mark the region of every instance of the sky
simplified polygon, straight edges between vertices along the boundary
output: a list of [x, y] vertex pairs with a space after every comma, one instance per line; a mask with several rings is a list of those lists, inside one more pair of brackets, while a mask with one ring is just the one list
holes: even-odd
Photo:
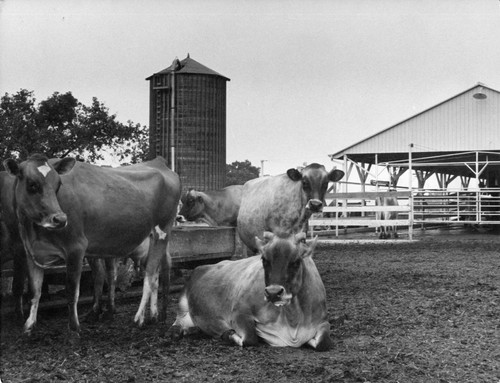
[[250, 160], [255, 167], [263, 165], [265, 174], [281, 174], [289, 168], [317, 161], [329, 168], [334, 166], [328, 156], [386, 128], [396, 124], [481, 82], [500, 91], [500, 0], [214, 0], [43, 0], [0, 0], [0, 94], [13, 94], [24, 88], [33, 91], [38, 102], [57, 92], [71, 92], [81, 102], [88, 105], [97, 96], [121, 122], [131, 121], [147, 126], [149, 122], [149, 84], [145, 78], [168, 67], [176, 57], [182, 60], [189, 54], [194, 60], [231, 79], [227, 84], [227, 162]]

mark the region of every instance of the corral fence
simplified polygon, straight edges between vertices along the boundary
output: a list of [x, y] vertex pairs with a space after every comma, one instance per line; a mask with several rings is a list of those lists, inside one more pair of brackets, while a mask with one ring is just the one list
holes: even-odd
[[[327, 193], [326, 198], [329, 203], [323, 209], [323, 213], [313, 216], [309, 221], [309, 230], [311, 235], [318, 231], [332, 233], [338, 236], [340, 228], [345, 231], [349, 228], [369, 227], [374, 228], [393, 225], [407, 229], [410, 240], [413, 239], [413, 227], [425, 228], [428, 224], [439, 225], [461, 224], [468, 225], [500, 225], [500, 188], [494, 188], [474, 191], [430, 189], [409, 191], [389, 191], [338, 193]], [[392, 197], [398, 200], [398, 206], [377, 206], [375, 202], [378, 197]], [[397, 218], [393, 220], [385, 220], [377, 219], [377, 212], [397, 212]]]

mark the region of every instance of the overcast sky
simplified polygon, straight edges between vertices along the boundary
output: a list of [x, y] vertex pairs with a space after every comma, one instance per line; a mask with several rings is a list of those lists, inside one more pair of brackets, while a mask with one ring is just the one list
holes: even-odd
[[303, 163], [319, 162], [330, 168], [332, 164], [327, 156], [418, 113], [481, 82], [500, 91], [500, 0], [341, 0], [291, 1], [263, 0], [252, 1], [230, 0], [146, 0], [140, 1], [0, 0], [0, 92], [13, 94], [22, 89], [33, 90], [39, 102], [56, 92], [70, 92], [84, 104], [90, 104], [94, 95], [124, 122], [128, 120], [145, 125], [149, 123], [149, 85], [145, 78], [169, 66], [175, 57], [183, 60], [188, 53], [193, 59], [231, 79], [227, 84], [227, 162], [249, 160], [258, 167], [264, 159], [265, 173], [278, 174]]

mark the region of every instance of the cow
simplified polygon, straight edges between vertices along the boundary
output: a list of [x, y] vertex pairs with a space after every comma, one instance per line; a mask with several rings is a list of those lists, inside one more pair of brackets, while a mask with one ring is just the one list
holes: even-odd
[[241, 202], [242, 189], [243, 185], [232, 185], [220, 190], [212, 190], [203, 192], [190, 189], [182, 198], [182, 207], [178, 214], [182, 216], [188, 221], [202, 220], [211, 226], [236, 226], [237, 222], [237, 218]]
[[[18, 320], [24, 320], [23, 304], [24, 282], [27, 274], [26, 255], [19, 233], [17, 216], [12, 201], [14, 190], [15, 178], [10, 176], [6, 171], [0, 171], [0, 235], [0, 261], [2, 265], [12, 260], [13, 268], [13, 274], [12, 293], [14, 301], [14, 313]], [[94, 279], [93, 294], [93, 304], [91, 309], [84, 317], [90, 321], [96, 320], [103, 311], [102, 298], [104, 283], [104, 279], [107, 279], [108, 287], [108, 310], [106, 314], [110, 320], [116, 311], [115, 304], [115, 294], [117, 274], [117, 258], [111, 258], [101, 259], [97, 257], [88, 259]], [[128, 256], [137, 263], [145, 259], [149, 250], [149, 244], [150, 236], [143, 243]], [[49, 163], [58, 160], [50, 158]]]
[[263, 240], [256, 238], [259, 254], [245, 259], [234, 261], [223, 261], [213, 265], [200, 266], [195, 269], [183, 290], [179, 299], [177, 318], [169, 331], [174, 341], [199, 330], [213, 337], [223, 339], [242, 347], [256, 345], [262, 340], [272, 346], [283, 346], [298, 347], [307, 344], [319, 351], [331, 349], [330, 326], [327, 318], [326, 295], [323, 283], [311, 255], [317, 243], [317, 236], [309, 246], [305, 242], [306, 233], [292, 234], [281, 233], [277, 234], [266, 232]]
[[[380, 233], [379, 236], [380, 239], [386, 239], [391, 237], [391, 231], [394, 238], [398, 238], [397, 225], [391, 224], [387, 225], [383, 223], [379, 228]], [[377, 206], [385, 207], [392, 206], [398, 206], [398, 201], [396, 197], [390, 196], [385, 196], [381, 197], [377, 197], [375, 201]], [[376, 211], [376, 219], [386, 221], [397, 220], [398, 216], [398, 211]]]
[[30, 314], [23, 329], [28, 335], [35, 326], [44, 268], [63, 263], [67, 266], [66, 287], [68, 300], [70, 336], [79, 334], [80, 326], [77, 312], [80, 278], [84, 256], [120, 257], [131, 253], [153, 232], [155, 237], [146, 260], [142, 299], [133, 321], [140, 326], [144, 325], [146, 306], [149, 302], [152, 321], [158, 319], [158, 292], [160, 269], [163, 283], [163, 304], [161, 314], [165, 315], [169, 280], [170, 256], [168, 252], [168, 244], [180, 197], [180, 181], [178, 175], [168, 168], [164, 159], [160, 157], [140, 164], [117, 168], [105, 168], [75, 161], [71, 157], [49, 162], [44, 155], [36, 154], [19, 164], [11, 159], [5, 160], [4, 165], [8, 173], [15, 178], [12, 206], [15, 206], [21, 238], [26, 251], [30, 284], [34, 295], [31, 301]]
[[[92, 322], [99, 320], [100, 316], [104, 313], [106, 319], [112, 320], [116, 312], [115, 295], [117, 283], [118, 271], [118, 258], [114, 257], [96, 258], [98, 257], [87, 257], [88, 261], [92, 271], [93, 279], [93, 301], [91, 309], [85, 315], [85, 321]], [[155, 233], [151, 233], [137, 248], [127, 255], [134, 263], [138, 267], [146, 262], [151, 246], [151, 241]], [[108, 302], [107, 311], [104, 312], [102, 298], [105, 279], [108, 287]]]
[[14, 310], [16, 318], [20, 320], [24, 320], [23, 303], [24, 284], [27, 271], [26, 259], [24, 248], [19, 234], [17, 218], [13, 202], [13, 191], [15, 179], [9, 175], [6, 171], [0, 171], [0, 213], [1, 217], [0, 228], [1, 232], [0, 247], [0, 262], [2, 265], [12, 260], [13, 270], [12, 293], [14, 300]]
[[248, 181], [244, 184], [240, 209], [237, 221], [237, 230], [242, 241], [251, 251], [256, 252], [258, 248], [255, 241], [255, 237], [261, 237], [265, 231], [273, 232], [277, 231], [291, 233], [297, 233], [305, 230], [308, 220], [313, 213], [321, 212], [324, 204], [324, 198], [329, 182], [337, 182], [344, 176], [344, 172], [337, 169], [327, 172], [323, 165], [314, 163], [307, 166], [300, 171], [293, 168], [288, 170], [286, 174], [259, 178]]

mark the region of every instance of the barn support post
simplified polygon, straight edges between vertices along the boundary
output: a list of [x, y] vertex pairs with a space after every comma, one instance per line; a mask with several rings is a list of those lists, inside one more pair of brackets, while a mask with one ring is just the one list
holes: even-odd
[[409, 172], [409, 189], [410, 193], [409, 198], [409, 203], [410, 209], [408, 214], [409, 214], [409, 222], [408, 229], [410, 242], [413, 238], [413, 230], [414, 208], [413, 190], [412, 169], [412, 155], [413, 143], [410, 143], [409, 148], [409, 164], [408, 168]]

